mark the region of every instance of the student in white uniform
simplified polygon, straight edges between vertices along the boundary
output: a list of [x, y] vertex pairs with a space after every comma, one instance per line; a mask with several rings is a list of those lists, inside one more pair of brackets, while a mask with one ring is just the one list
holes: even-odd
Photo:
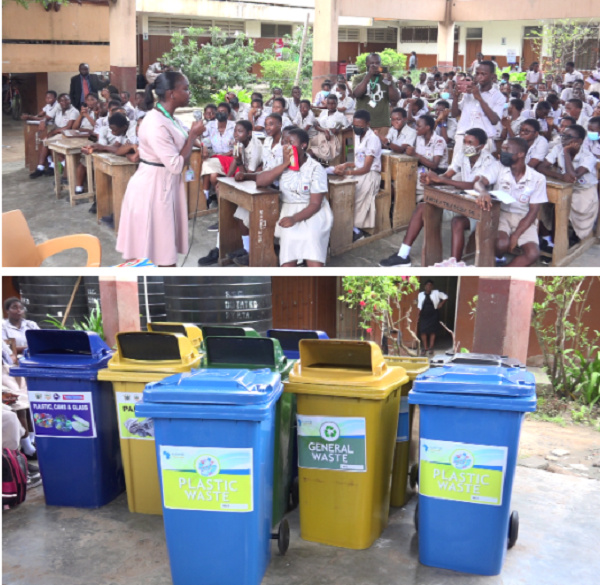
[[126, 112], [127, 116], [130, 120], [135, 120], [135, 108], [130, 102], [131, 94], [127, 91], [120, 91], [120, 98], [122, 102], [122, 106], [123, 106]]
[[333, 172], [341, 176], [355, 176], [359, 179], [356, 187], [353, 236], [353, 242], [370, 235], [363, 230], [375, 227], [375, 198], [380, 189], [381, 177], [381, 140], [370, 127], [370, 114], [365, 110], [357, 110], [354, 115], [353, 122], [355, 158], [354, 163], [349, 162], [336, 166]]
[[147, 112], [146, 111], [143, 106], [144, 102], [144, 92], [136, 92], [134, 99], [136, 105], [134, 109], [135, 121], [137, 121], [145, 116]]
[[40, 121], [49, 124], [53, 123], [56, 114], [60, 106], [57, 100], [57, 93], [50, 89], [45, 95], [45, 104], [40, 112], [36, 115], [24, 114], [20, 117], [23, 120]]
[[301, 100], [302, 102], [301, 89], [299, 86], [294, 86], [291, 93], [291, 97], [287, 99], [287, 114], [291, 120], [294, 120], [297, 115], [299, 111]]
[[391, 127], [385, 139], [381, 139], [383, 147], [390, 150], [395, 153], [404, 154], [407, 146], [414, 146], [416, 141], [417, 132], [408, 125], [407, 111], [402, 108], [394, 108], [391, 113]]
[[535, 170], [546, 157], [549, 151], [549, 147], [547, 139], [540, 134], [540, 125], [538, 120], [534, 119], [529, 119], [524, 121], [520, 128], [519, 137], [525, 140], [528, 146], [528, 150], [525, 159], [526, 164]]
[[322, 83], [321, 87], [321, 91], [315, 95], [314, 104], [315, 107], [324, 108], [326, 107], [326, 101], [331, 92], [331, 82], [327, 80]]
[[85, 132], [89, 135], [93, 134], [96, 122], [97, 113], [99, 108], [99, 100], [97, 94], [92, 93], [90, 92], [85, 98], [85, 102], [81, 107], [79, 116], [72, 128], [81, 132]]
[[[485, 185], [492, 185], [496, 180], [499, 168], [497, 162], [489, 151], [485, 148], [488, 138], [484, 131], [478, 128], [474, 128], [466, 131], [461, 159], [453, 158], [453, 163], [443, 175], [437, 175], [433, 170], [421, 175], [423, 183], [427, 185], [448, 185], [461, 189], [473, 189], [475, 182], [480, 181]], [[411, 248], [423, 227], [423, 213], [426, 203], [419, 203], [414, 211], [401, 247], [398, 252], [385, 259], [380, 260], [379, 265], [383, 267], [401, 266], [409, 268], [412, 264], [410, 256]], [[470, 229], [474, 230], [477, 223], [457, 214], [452, 220], [452, 254], [457, 260], [461, 259], [464, 246], [464, 231]]]
[[[505, 253], [513, 251], [518, 245], [523, 253], [514, 257], [508, 266], [519, 267], [531, 266], [539, 257], [537, 218], [541, 205], [548, 201], [546, 191], [546, 180], [544, 176], [525, 163], [528, 146], [524, 139], [511, 137], [502, 147], [500, 161], [503, 167], [499, 172], [495, 188], [511, 195], [514, 200], [511, 204], [501, 203], [501, 207], [496, 246], [496, 257], [503, 257]], [[485, 210], [491, 209], [491, 196], [486, 193], [478, 197], [478, 204]]]
[[337, 110], [338, 104], [338, 100], [334, 93], [327, 97], [326, 103], [327, 109], [321, 113], [314, 125], [317, 131], [317, 135], [310, 140], [309, 153], [319, 159], [329, 162], [340, 154], [341, 150], [341, 141], [340, 136], [343, 130], [350, 125], [345, 115]]
[[338, 97], [338, 111], [344, 114], [348, 120], [349, 124], [351, 123], [355, 110], [355, 100], [348, 94], [348, 90], [346, 84], [338, 83], [337, 88], [336, 94]]
[[[586, 130], [581, 125], [574, 125], [565, 129], [561, 144], [554, 147], [547, 156], [545, 160], [538, 168], [542, 173], [549, 177], [573, 184], [573, 192], [571, 208], [569, 219], [576, 235], [575, 242], [585, 238], [591, 234], [598, 214], [597, 176], [596, 171], [597, 159], [583, 144], [587, 136]], [[547, 229], [552, 230], [552, 223], [548, 214], [544, 214], [542, 220]], [[558, 169], [553, 168], [552, 165], [556, 165]]]
[[286, 112], [286, 103], [283, 97], [277, 97], [273, 99], [272, 106], [272, 112], [281, 116], [282, 120], [282, 129], [293, 124], [291, 119]]
[[[276, 226], [275, 235], [280, 241], [279, 261], [282, 267], [295, 267], [299, 261], [305, 261], [308, 267], [320, 267], [325, 265], [330, 233], [333, 223], [333, 215], [326, 197], [328, 186], [326, 172], [319, 163], [307, 155], [309, 138], [307, 133], [299, 128], [293, 128], [286, 132], [282, 163], [259, 174], [256, 179], [257, 187], [267, 187], [279, 178], [281, 207], [280, 218]], [[289, 170], [292, 146], [297, 148], [300, 171]]]
[[594, 117], [589, 120], [587, 130], [587, 137], [585, 141], [584, 146], [586, 148], [594, 155], [597, 160], [600, 160], [600, 117]]
[[252, 100], [250, 109], [248, 113], [248, 119], [253, 125], [253, 131], [257, 132], [261, 132], [265, 130], [265, 125], [267, 114], [264, 108], [262, 99], [258, 98], [253, 98]]
[[585, 128], [587, 125], [589, 118], [585, 113], [583, 109], [583, 101], [577, 98], [574, 98], [567, 101], [565, 105], [565, 110], [566, 114], [576, 119], [578, 125], [582, 126]]
[[543, 75], [539, 68], [539, 62], [533, 62], [530, 66], [526, 74], [526, 82], [528, 86], [531, 85], [535, 86], [537, 88], [538, 84], [543, 83]]
[[293, 120], [293, 124], [305, 130], [309, 134], [309, 138], [316, 136], [317, 132], [314, 125], [317, 119], [312, 111], [310, 100], [301, 100], [298, 111]]
[[449, 102], [442, 100], [438, 100], [435, 104], [435, 133], [443, 138], [447, 144], [453, 144], [457, 128], [457, 121], [451, 115], [450, 106]]
[[565, 72], [563, 76], [563, 83], [566, 85], [572, 85], [575, 80], [583, 80], [583, 74], [575, 69], [575, 65], [574, 62], [567, 62], [565, 68]]
[[506, 110], [506, 116], [502, 117], [501, 124], [502, 129], [499, 136], [500, 141], [508, 138], [515, 137], [519, 135], [520, 126], [528, 117], [529, 112], [524, 111], [524, 101], [518, 98], [512, 98], [508, 104], [508, 108]]

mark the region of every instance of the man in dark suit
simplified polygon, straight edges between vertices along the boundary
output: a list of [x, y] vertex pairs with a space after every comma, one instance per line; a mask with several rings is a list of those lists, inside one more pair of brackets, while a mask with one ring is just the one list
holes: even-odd
[[70, 95], [72, 105], [78, 109], [79, 109], [84, 102], [85, 97], [89, 92], [98, 93], [105, 85], [97, 74], [89, 74], [89, 65], [85, 63], [81, 63], [79, 66], [79, 75], [73, 76], [71, 79], [69, 95]]

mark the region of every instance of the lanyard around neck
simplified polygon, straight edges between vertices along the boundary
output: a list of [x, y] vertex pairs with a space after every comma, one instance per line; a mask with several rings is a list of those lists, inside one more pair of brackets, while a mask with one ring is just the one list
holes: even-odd
[[186, 139], [188, 137], [188, 133], [182, 128], [178, 121], [173, 118], [170, 113], [166, 111], [166, 109], [159, 102], [156, 106], [156, 107], [162, 114], [173, 122], [173, 123]]

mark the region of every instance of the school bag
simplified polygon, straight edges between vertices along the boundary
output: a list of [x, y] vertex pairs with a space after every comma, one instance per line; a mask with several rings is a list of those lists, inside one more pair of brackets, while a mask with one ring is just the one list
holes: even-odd
[[19, 451], [3, 448], [2, 453], [2, 498], [3, 506], [14, 507], [22, 503], [26, 499], [27, 481], [27, 461], [24, 455]]

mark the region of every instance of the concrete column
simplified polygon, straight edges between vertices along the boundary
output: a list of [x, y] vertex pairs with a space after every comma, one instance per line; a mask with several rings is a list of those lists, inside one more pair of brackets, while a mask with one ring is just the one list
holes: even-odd
[[453, 65], [454, 41], [454, 22], [438, 22], [438, 34], [437, 45], [438, 49], [437, 64], [439, 70], [443, 72], [451, 70]]
[[120, 0], [116, 2], [109, 2], [110, 58], [111, 84], [119, 89], [128, 91], [133, 95], [136, 89], [136, 61], [137, 57], [136, 42], [136, 0]]
[[48, 73], [45, 72], [41, 73], [39, 72], [35, 74], [36, 103], [36, 107], [35, 111], [38, 112], [45, 106], [45, 95], [49, 89], [48, 84]]
[[338, 54], [338, 34], [339, 0], [318, 0], [315, 6], [313, 48], [313, 97], [321, 89], [321, 85], [324, 79], [334, 79], [337, 74]]
[[111, 347], [115, 345], [117, 333], [124, 331], [140, 331], [140, 314], [137, 275], [119, 275], [117, 276], [99, 276], [100, 294], [100, 301], [105, 335], [107, 344]]
[[479, 277], [477, 309], [475, 316], [475, 324], [473, 348], [472, 352], [506, 355], [526, 363], [527, 358], [532, 309], [535, 291], [535, 276], [531, 275], [516, 276]]

